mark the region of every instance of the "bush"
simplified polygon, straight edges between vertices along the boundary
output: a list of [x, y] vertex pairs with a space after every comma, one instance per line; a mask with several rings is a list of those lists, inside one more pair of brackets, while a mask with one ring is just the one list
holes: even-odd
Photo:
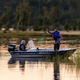
[[46, 26], [42, 26], [42, 30], [46, 31], [49, 27], [50, 26], [44, 25]]
[[42, 29], [41, 26], [36, 25], [34, 26], [33, 27], [34, 31], [40, 31]]
[[69, 29], [70, 31], [70, 27], [71, 25], [67, 23], [64, 25], [64, 29], [68, 31]]

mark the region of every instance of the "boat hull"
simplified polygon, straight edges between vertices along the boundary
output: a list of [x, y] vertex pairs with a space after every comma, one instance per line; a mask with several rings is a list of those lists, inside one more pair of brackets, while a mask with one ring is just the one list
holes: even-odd
[[10, 52], [11, 56], [11, 57], [22, 58], [22, 57], [25, 58], [25, 57], [28, 58], [37, 58], [46, 57], [50, 57], [58, 55], [64, 55], [65, 57], [65, 55], [69, 56], [77, 49], [75, 48], [68, 48], [64, 49], [61, 49], [57, 51], [55, 51], [52, 49], [36, 49], [24, 51], [12, 51]]

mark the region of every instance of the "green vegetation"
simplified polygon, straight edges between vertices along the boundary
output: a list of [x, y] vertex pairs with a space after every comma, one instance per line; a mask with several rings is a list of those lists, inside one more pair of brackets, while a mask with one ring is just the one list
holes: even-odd
[[[46, 32], [41, 32], [43, 31], [39, 32], [40, 31], [36, 32], [37, 31], [32, 32], [20, 31], [16, 32], [0, 32], [0, 39], [3, 38], [8, 39], [15, 38], [19, 38], [20, 40], [23, 39], [28, 39], [30, 37], [37, 38], [41, 38], [39, 39], [43, 38], [47, 40], [50, 40], [48, 39], [52, 40], [52, 35], [51, 35]], [[77, 40], [75, 41], [80, 42], [80, 35], [78, 34], [75, 35], [75, 31], [74, 34], [64, 34], [64, 32], [62, 33], [63, 37], [63, 40]], [[69, 31], [68, 33], [70, 33]]]
[[[0, 38], [8, 38], [6, 37], [16, 38], [22, 36], [27, 36], [32, 37], [30, 36], [34, 37], [32, 36], [37, 37], [42, 37], [40, 36], [44, 37], [42, 36], [47, 37], [51, 37], [53, 36], [48, 33], [43, 31], [39, 32], [41, 31], [26, 32], [28, 31], [18, 31], [12, 32], [6, 31], [4, 32], [0, 32]], [[74, 33], [71, 33], [71, 31], [66, 33], [64, 32], [66, 31], [62, 32], [61, 32], [64, 38], [64, 39], [68, 39], [73, 40], [75, 37], [75, 39], [79, 39], [80, 35], [80, 34], [75, 34], [76, 32], [74, 30]]]
[[[16, 0], [18, 1], [14, 0], [11, 0], [7, 2], [5, 1], [7, 0], [2, 0], [0, 3], [2, 6], [0, 8], [1, 8], [0, 15], [0, 29], [2, 28], [6, 28], [7, 31], [10, 28], [14, 28], [16, 30], [20, 30], [25, 31], [25, 30], [30, 28], [31, 30], [32, 28], [37, 31], [44, 30], [44, 32], [47, 28], [52, 29], [56, 28], [56, 27], [62, 30], [80, 30], [80, 4], [79, 6], [80, 1], [78, 0]], [[2, 7], [3, 6], [5, 7]]]

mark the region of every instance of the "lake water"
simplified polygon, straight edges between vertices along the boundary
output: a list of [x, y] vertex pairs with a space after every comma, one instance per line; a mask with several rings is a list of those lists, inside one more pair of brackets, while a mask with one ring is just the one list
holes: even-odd
[[[54, 60], [43, 59], [41, 58], [39, 59], [35, 58], [37, 59], [28, 58], [24, 59], [26, 58], [15, 59], [11, 58], [8, 52], [7, 51], [7, 46], [9, 43], [13, 43], [19, 45], [22, 39], [25, 39], [27, 43], [27, 36], [23, 36], [22, 34], [17, 38], [12, 38], [12, 34], [11, 37], [10, 39], [10, 37], [6, 39], [5, 36], [2, 38], [0, 36], [0, 80], [80, 80], [80, 57], [78, 61], [69, 60], [65, 60], [61, 59], [60, 60], [57, 58]], [[51, 35], [51, 37], [47, 36], [43, 36], [39, 35], [41, 36], [37, 36], [38, 37], [36, 40], [35, 36], [36, 37], [35, 35], [34, 38], [32, 37], [35, 43], [36, 47], [43, 48], [53, 48], [53, 40]], [[66, 35], [63, 41], [62, 40], [61, 48], [70, 48], [74, 47], [74, 48], [77, 47], [79, 48], [79, 54], [80, 52], [80, 44], [79, 44], [80, 42], [79, 35], [77, 36], [72, 36], [72, 37], [70, 36], [66, 37]], [[41, 41], [41, 37], [42, 37], [46, 40], [45, 41]], [[73, 45], [75, 44], [77, 43], [77, 45], [75, 46]]]
[[75, 65], [73, 61], [67, 60], [69, 61], [58, 62], [57, 59], [53, 61], [40, 58], [36, 59], [38, 58], [33, 59], [35, 58], [15, 58], [17, 59], [12, 58], [8, 55], [6, 56], [5, 54], [4, 56], [0, 56], [0, 80], [80, 80], [80, 68]]

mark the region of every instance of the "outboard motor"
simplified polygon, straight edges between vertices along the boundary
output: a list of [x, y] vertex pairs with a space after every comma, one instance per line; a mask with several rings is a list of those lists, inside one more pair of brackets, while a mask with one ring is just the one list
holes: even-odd
[[8, 51], [10, 52], [11, 51], [15, 51], [16, 47], [17, 46], [13, 44], [9, 44], [8, 47]]

